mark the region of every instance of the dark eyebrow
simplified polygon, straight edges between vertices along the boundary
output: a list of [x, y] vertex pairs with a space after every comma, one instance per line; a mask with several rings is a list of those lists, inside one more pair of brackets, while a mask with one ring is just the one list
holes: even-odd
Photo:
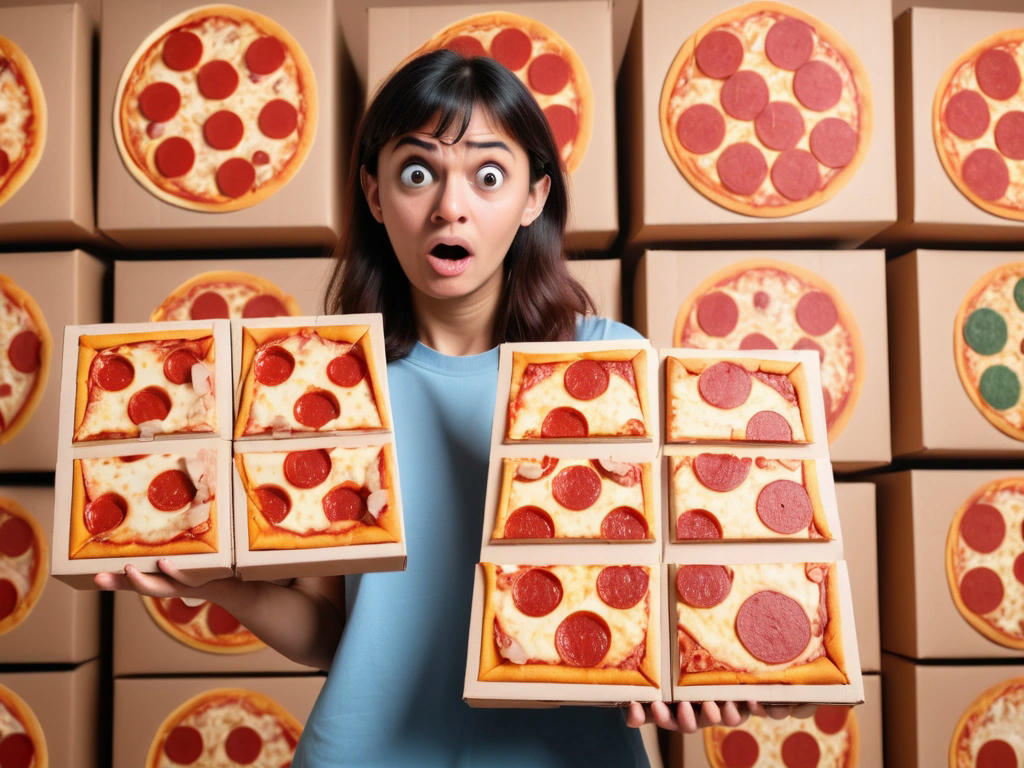
[[407, 144], [415, 146], [427, 151], [436, 152], [437, 148], [434, 144], [414, 137], [409, 135], [406, 135], [399, 139], [395, 145], [395, 149]]
[[[434, 143], [423, 140], [410, 135], [402, 136], [396, 143], [395, 150], [405, 145], [412, 145], [420, 148], [426, 151], [437, 152], [437, 147]], [[497, 148], [498, 149], [503, 149], [511, 155], [512, 151], [508, 145], [504, 142], [499, 140], [483, 142], [479, 142], [468, 140], [466, 143], [469, 148], [476, 150]]]
[[476, 149], [488, 149], [495, 148], [502, 149], [509, 153], [510, 155], [513, 154], [511, 150], [507, 144], [499, 140], [482, 142], [467, 141], [467, 145], [471, 148]]

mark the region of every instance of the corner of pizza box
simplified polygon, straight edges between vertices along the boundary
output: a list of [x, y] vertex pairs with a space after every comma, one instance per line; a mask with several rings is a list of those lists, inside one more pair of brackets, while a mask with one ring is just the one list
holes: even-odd
[[236, 552], [235, 575], [244, 580], [271, 580], [304, 577], [350, 575], [366, 573], [405, 571], [407, 566], [407, 556], [403, 544], [369, 544], [280, 552]]

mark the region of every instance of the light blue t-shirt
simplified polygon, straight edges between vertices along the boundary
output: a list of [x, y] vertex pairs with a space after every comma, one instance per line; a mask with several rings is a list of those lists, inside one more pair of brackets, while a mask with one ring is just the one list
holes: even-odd
[[[522, 768], [576, 766], [624, 768], [649, 765], [637, 730], [626, 727], [623, 712], [617, 708], [473, 709], [462, 700], [474, 566], [479, 558], [491, 429], [497, 388], [498, 349], [470, 357], [448, 357], [418, 343], [407, 356], [388, 365], [408, 553], [407, 571], [346, 577], [347, 621], [330, 673], [305, 727], [293, 764], [294, 768], [476, 766]], [[577, 340], [638, 338], [637, 333], [625, 325], [598, 318], [584, 318], [577, 323]]]

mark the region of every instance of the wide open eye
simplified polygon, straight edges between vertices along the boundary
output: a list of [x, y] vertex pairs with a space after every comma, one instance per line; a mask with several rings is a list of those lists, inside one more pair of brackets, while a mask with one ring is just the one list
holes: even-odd
[[418, 188], [426, 186], [434, 180], [432, 173], [427, 167], [419, 163], [410, 163], [402, 169], [400, 177], [402, 184], [408, 187], [414, 188]]
[[500, 167], [490, 164], [482, 167], [476, 172], [476, 183], [484, 189], [493, 190], [500, 188], [504, 182], [505, 178], [504, 172]]

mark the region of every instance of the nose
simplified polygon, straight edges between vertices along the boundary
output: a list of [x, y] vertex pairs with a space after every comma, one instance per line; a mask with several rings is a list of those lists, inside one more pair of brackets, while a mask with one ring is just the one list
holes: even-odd
[[467, 221], [466, 210], [465, 189], [456, 176], [452, 175], [447, 177], [438, 188], [438, 196], [432, 218], [436, 223], [450, 222], [463, 222]]

